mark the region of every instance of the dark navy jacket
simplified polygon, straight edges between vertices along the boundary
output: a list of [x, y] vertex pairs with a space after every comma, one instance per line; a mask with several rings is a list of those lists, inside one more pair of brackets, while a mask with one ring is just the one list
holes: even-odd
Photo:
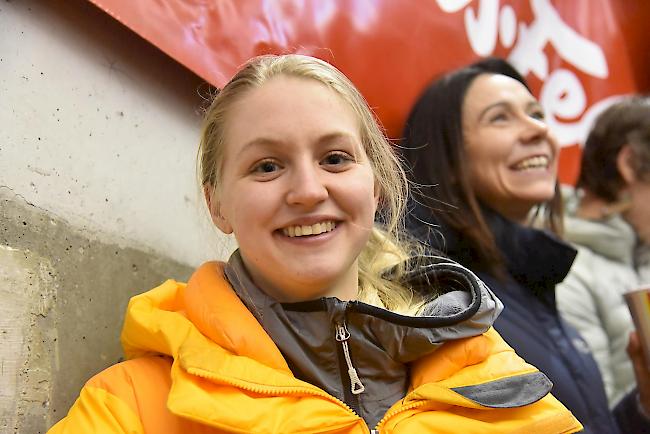
[[584, 426], [586, 433], [601, 433], [605, 434], [650, 432], [650, 425], [638, 412], [635, 392], [625, 397], [612, 413], [608, 408], [607, 399], [599, 371], [586, 343], [574, 328], [560, 319], [555, 302], [555, 285], [564, 279], [577, 253], [572, 247], [546, 232], [516, 224], [489, 210], [485, 210], [484, 215], [494, 235], [497, 245], [504, 256], [507, 272], [505, 278], [499, 279], [482, 269], [472, 254], [472, 249], [459, 233], [450, 228], [437, 225], [433, 227], [422, 222], [433, 222], [432, 216], [416, 209], [408, 221], [409, 228], [416, 237], [475, 272], [501, 300], [506, 308], [494, 324], [495, 328], [520, 356], [546, 374], [554, 384], [552, 394], [568, 408]]

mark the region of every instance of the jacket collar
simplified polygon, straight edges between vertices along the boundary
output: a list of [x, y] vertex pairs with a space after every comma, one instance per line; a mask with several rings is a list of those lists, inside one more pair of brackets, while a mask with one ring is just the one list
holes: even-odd
[[[503, 256], [508, 273], [519, 283], [540, 293], [553, 289], [555, 285], [563, 280], [568, 273], [577, 253], [575, 249], [549, 232], [525, 226], [511, 221], [483, 205], [482, 209], [485, 220], [491, 230], [498, 248]], [[409, 225], [413, 232], [419, 239], [428, 241], [431, 246], [442, 251], [461, 264], [473, 269], [478, 265], [471, 246], [458, 231], [438, 222], [428, 209], [419, 205], [414, 210], [409, 221]], [[478, 266], [476, 271], [485, 272]]]
[[637, 247], [637, 238], [631, 226], [618, 215], [614, 215], [606, 219], [600, 220], [588, 220], [579, 218], [575, 216], [568, 216], [565, 222], [565, 235], [567, 240], [577, 245], [586, 247], [598, 254], [614, 261], [623, 263], [631, 267], [635, 265], [635, 251]]
[[577, 253], [575, 249], [550, 232], [521, 225], [511, 221], [486, 207], [484, 213], [489, 226], [492, 230], [498, 247], [504, 256], [507, 268], [515, 279], [526, 286], [537, 288], [554, 288], [556, 284], [562, 282], [568, 273]]
[[[357, 301], [346, 302], [330, 297], [299, 303], [279, 303], [256, 286], [244, 266], [238, 250], [231, 257], [224, 273], [240, 298], [278, 347], [296, 376], [315, 385], [348, 404], [373, 427], [393, 403], [405, 396], [408, 389], [408, 364], [436, 350], [445, 342], [455, 339], [480, 335], [488, 330], [501, 310], [502, 305], [490, 290], [470, 271], [444, 258], [428, 258], [425, 263], [406, 275], [407, 284], [431, 295], [432, 286], [440, 288], [441, 296], [431, 299], [417, 316], [401, 315]], [[342, 341], [339, 333], [347, 333], [348, 337]], [[366, 390], [360, 393], [351, 392], [362, 388]], [[391, 278], [390, 270], [385, 276]], [[348, 373], [353, 369], [354, 376]]]

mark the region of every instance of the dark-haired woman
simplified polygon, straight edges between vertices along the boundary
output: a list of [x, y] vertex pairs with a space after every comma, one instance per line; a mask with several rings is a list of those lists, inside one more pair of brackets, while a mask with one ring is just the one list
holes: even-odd
[[636, 383], [633, 366], [626, 351], [629, 335], [634, 326], [623, 296], [625, 291], [650, 282], [643, 274], [650, 271], [650, 266], [644, 256], [650, 242], [650, 97], [627, 97], [611, 106], [598, 117], [585, 143], [576, 194], [567, 194], [567, 215], [565, 221], [565, 238], [578, 247], [578, 254], [567, 279], [557, 287], [558, 308], [565, 319], [575, 326], [588, 343], [600, 369], [611, 406], [615, 405]]
[[[555, 236], [561, 225], [561, 205], [556, 178], [559, 147], [544, 120], [544, 113], [539, 103], [531, 94], [523, 78], [506, 62], [499, 59], [489, 59], [451, 73], [434, 82], [419, 99], [408, 119], [401, 148], [404, 157], [411, 166], [413, 181], [421, 187], [414, 195], [410, 224], [412, 232], [419, 238], [477, 272], [504, 303], [505, 309], [494, 326], [516, 351], [546, 374], [554, 383], [554, 395], [572, 411], [590, 433], [644, 432], [650, 427], [637, 393], [629, 394], [611, 414], [599, 371], [586, 343], [575, 330], [559, 318], [555, 302], [555, 287], [568, 273], [577, 252]], [[532, 214], [545, 230], [534, 229], [529, 224]], [[642, 358], [639, 348], [634, 348], [633, 357]], [[648, 397], [648, 390], [642, 390], [642, 398]]]

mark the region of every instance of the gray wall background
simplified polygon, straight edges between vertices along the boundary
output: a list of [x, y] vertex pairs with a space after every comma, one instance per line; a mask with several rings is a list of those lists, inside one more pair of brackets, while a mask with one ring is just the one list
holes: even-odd
[[233, 247], [233, 241], [218, 234], [206, 217], [195, 177], [196, 146], [199, 132], [200, 112], [209, 89], [200, 79], [85, 0], [54, 1], [10, 0], [0, 3], [0, 433], [43, 433], [66, 413], [86, 379], [122, 358], [119, 336], [123, 315], [129, 297], [158, 285], [169, 277], [185, 281], [195, 266], [208, 259], [225, 259]]

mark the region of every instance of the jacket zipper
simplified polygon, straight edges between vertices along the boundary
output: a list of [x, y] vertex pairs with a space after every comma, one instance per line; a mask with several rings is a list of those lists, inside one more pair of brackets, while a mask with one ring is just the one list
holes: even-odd
[[347, 381], [343, 381], [344, 400], [356, 414], [361, 414], [358, 395], [365, 391], [365, 387], [359, 378], [358, 374], [352, 363], [350, 354], [348, 341], [350, 338], [350, 334], [344, 321], [335, 324], [335, 340], [340, 343], [339, 352], [339, 365], [342, 372], [348, 371]]
[[386, 413], [382, 419], [378, 423], [375, 428], [371, 430], [371, 434], [379, 434], [383, 425], [391, 418], [397, 414], [423, 406], [429, 401], [424, 400], [422, 401], [418, 401], [399, 408], [390, 412]]
[[352, 363], [350, 355], [348, 341], [350, 337], [350, 334], [346, 326], [345, 321], [336, 325], [336, 340], [341, 342], [347, 368], [348, 375], [350, 380], [350, 390], [352, 394], [357, 395], [362, 393], [365, 391], [365, 387], [359, 378], [357, 372]]

